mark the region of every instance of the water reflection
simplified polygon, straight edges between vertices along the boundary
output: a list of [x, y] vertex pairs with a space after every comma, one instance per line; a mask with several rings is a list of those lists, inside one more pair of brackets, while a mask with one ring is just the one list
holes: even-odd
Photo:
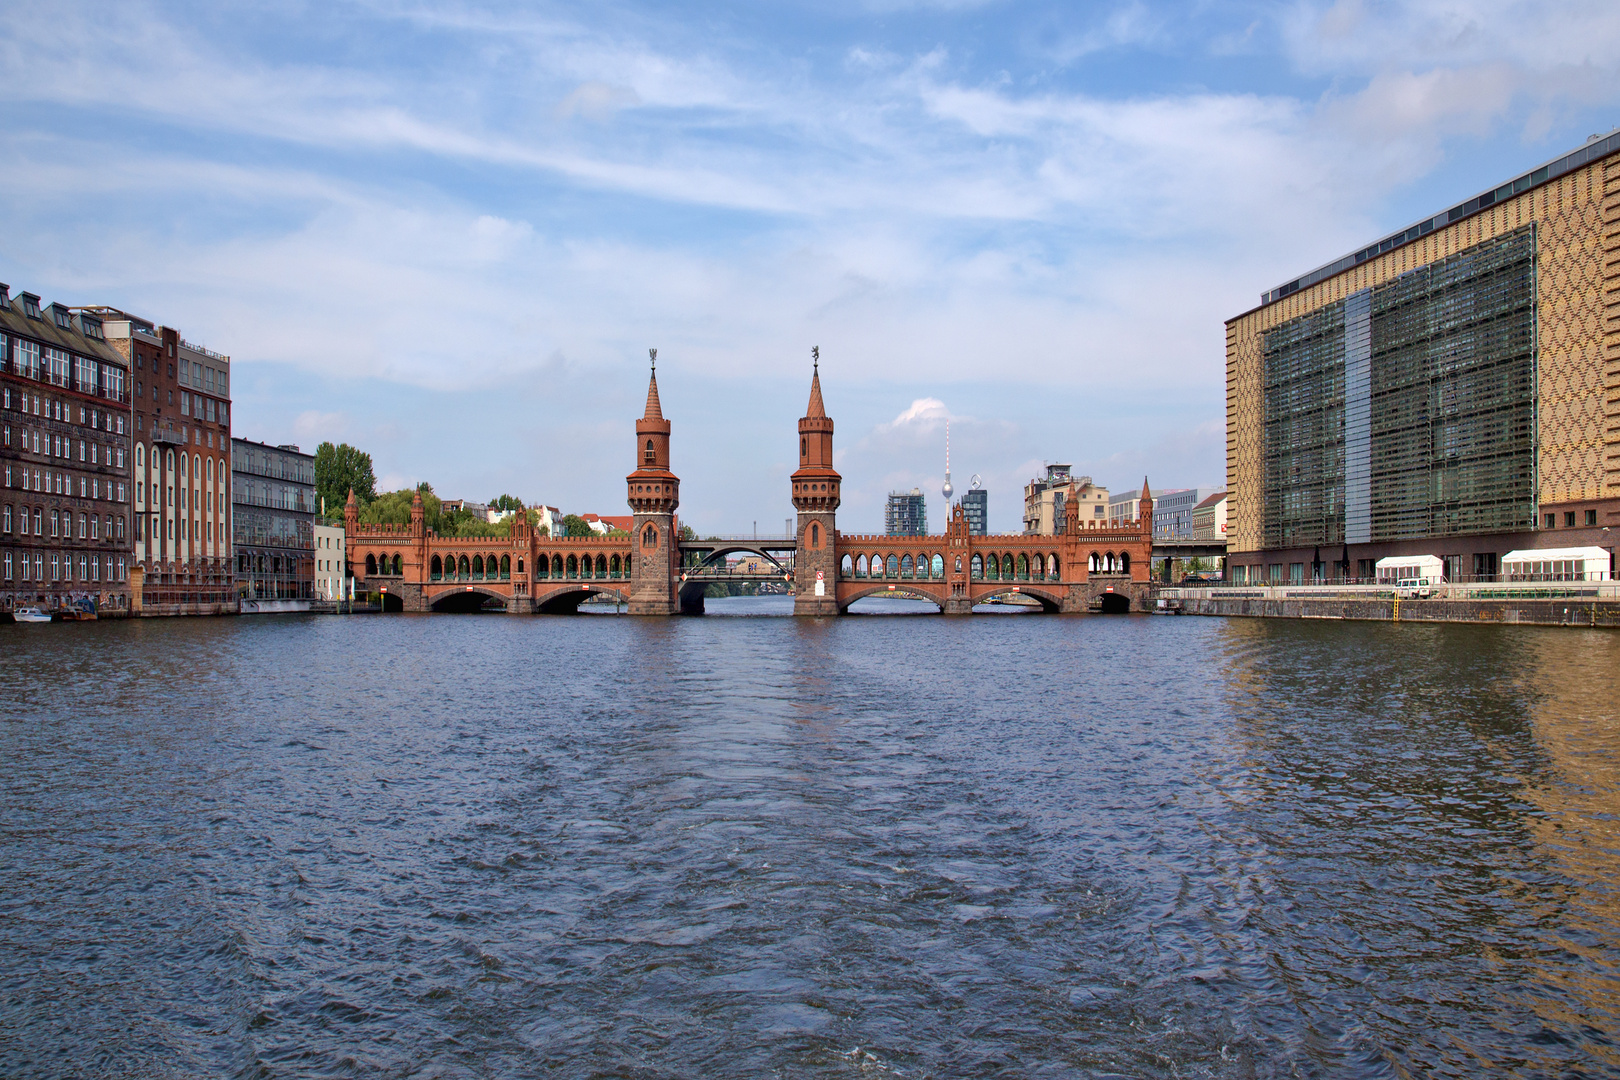
[[165, 621], [40, 627], [0, 639], [0, 762], [0, 1076], [636, 1075], [1027, 1075], [1224, 1076], [1583, 1075], [1615, 1070], [1617, 733], [1608, 677], [1620, 655], [1614, 635], [1561, 630], [1197, 619], [396, 618]]

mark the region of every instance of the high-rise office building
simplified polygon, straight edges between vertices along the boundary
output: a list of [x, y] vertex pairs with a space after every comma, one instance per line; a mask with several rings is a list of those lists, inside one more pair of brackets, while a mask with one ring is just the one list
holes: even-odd
[[987, 491], [975, 483], [960, 499], [968, 525], [969, 535], [980, 536], [987, 535]]
[[886, 533], [890, 535], [927, 535], [926, 497], [915, 487], [909, 493], [891, 492], [888, 496], [885, 515]]
[[1263, 294], [1259, 306], [1227, 322], [1229, 562], [1236, 580], [1288, 581], [1370, 575], [1375, 560], [1388, 555], [1431, 554], [1444, 558], [1448, 578], [1494, 575], [1501, 555], [1519, 548], [1614, 546], [1607, 529], [1620, 523], [1620, 136], [1620, 129]]

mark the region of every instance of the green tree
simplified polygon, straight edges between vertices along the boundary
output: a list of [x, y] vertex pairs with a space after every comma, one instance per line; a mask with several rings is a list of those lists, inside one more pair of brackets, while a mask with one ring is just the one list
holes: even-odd
[[515, 496], [508, 494], [501, 494], [487, 504], [491, 509], [499, 511], [513, 511], [522, 506], [521, 501]]
[[443, 516], [441, 502], [428, 483], [424, 483], [415, 488], [405, 488], [378, 495], [361, 509], [360, 522], [371, 524], [409, 524], [414, 495], [420, 492], [423, 499], [426, 527], [436, 529]]
[[589, 537], [595, 534], [586, 521], [578, 515], [571, 514], [564, 516], [563, 523], [567, 537]]
[[376, 497], [374, 470], [371, 456], [346, 443], [335, 445], [329, 440], [318, 445], [315, 457], [314, 476], [318, 499], [324, 501], [327, 515], [340, 517], [351, 489], [362, 508]]
[[678, 539], [681, 541], [692, 541], [697, 539], [697, 535], [694, 529], [690, 525], [682, 524], [678, 531]]

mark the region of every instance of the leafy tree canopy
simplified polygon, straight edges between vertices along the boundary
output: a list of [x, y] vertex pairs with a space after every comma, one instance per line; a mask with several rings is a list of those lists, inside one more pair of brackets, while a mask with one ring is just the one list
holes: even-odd
[[588, 537], [595, 534], [588, 523], [580, 515], [570, 514], [564, 517], [563, 522], [566, 537]]
[[[426, 481], [415, 488], [406, 488], [378, 495], [360, 511], [360, 522], [370, 524], [408, 524], [414, 496], [420, 491], [423, 501], [425, 527], [442, 537], [510, 537], [512, 518], [496, 523], [491, 523], [465, 510], [446, 512], [441, 501]], [[531, 511], [531, 521], [536, 519]]]
[[518, 509], [522, 504], [518, 498], [509, 494], [502, 494], [489, 502], [490, 509], [501, 511], [510, 511]]
[[340, 517], [351, 489], [362, 507], [376, 498], [374, 470], [371, 456], [346, 443], [335, 445], [329, 440], [318, 445], [314, 465], [314, 477], [318, 500], [324, 499], [327, 515]]

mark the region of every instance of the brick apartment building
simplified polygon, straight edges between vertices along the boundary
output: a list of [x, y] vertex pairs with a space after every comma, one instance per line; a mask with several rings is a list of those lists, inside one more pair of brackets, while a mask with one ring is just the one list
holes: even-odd
[[89, 311], [77, 311], [58, 303], [42, 306], [39, 296], [25, 292], [10, 298], [8, 286], [0, 284], [0, 525], [0, 611], [30, 605], [53, 611], [70, 607], [127, 610], [130, 524], [129, 374], [124, 358], [106, 341], [101, 320]]
[[134, 529], [132, 540], [134, 604], [138, 614], [205, 614], [235, 611], [230, 488], [230, 358], [185, 341], [176, 330], [113, 308], [92, 308], [104, 325], [107, 342], [127, 361], [133, 382], [132, 412], [135, 441], [132, 464]]

